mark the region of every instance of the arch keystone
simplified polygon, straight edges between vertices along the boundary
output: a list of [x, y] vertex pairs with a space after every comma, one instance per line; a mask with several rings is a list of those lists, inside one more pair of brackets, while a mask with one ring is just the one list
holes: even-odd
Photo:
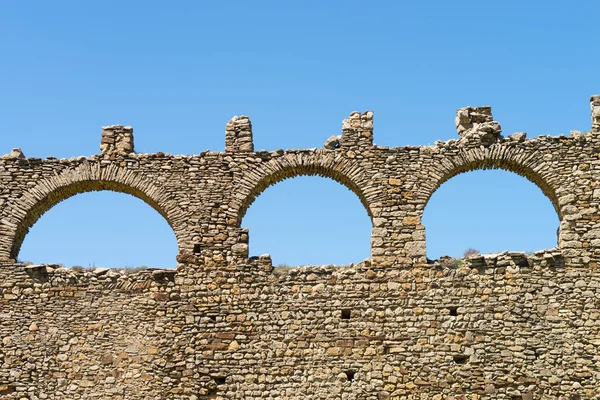
[[169, 200], [169, 196], [151, 182], [140, 178], [134, 181], [129, 179], [131, 172], [123, 172], [122, 168], [110, 166], [102, 169], [99, 164], [92, 165], [85, 163], [77, 168], [41, 181], [35, 186], [24, 192], [19, 202], [15, 202], [9, 205], [6, 211], [11, 218], [0, 219], [0, 259], [16, 259], [22, 244], [29, 230], [42, 215], [58, 203], [77, 194], [93, 191], [108, 190], [132, 195], [144, 201], [162, 215], [173, 230], [178, 242], [179, 250], [187, 248], [182, 242], [185, 230], [184, 222], [177, 212], [177, 208]]

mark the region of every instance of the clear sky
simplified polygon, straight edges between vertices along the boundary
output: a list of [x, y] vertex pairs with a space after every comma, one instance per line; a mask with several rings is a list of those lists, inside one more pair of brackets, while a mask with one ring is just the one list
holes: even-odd
[[[327, 1], [232, 1], [222, 2], [188, 1], [165, 2], [149, 1], [5, 1], [0, 5], [0, 116], [0, 154], [20, 146], [29, 157], [69, 157], [98, 153], [101, 125], [120, 124], [134, 126], [136, 151], [194, 155], [204, 150], [223, 151], [225, 123], [234, 115], [249, 115], [253, 121], [255, 149], [319, 148], [329, 136], [341, 132], [341, 121], [353, 110], [375, 110], [375, 144], [390, 146], [428, 144], [457, 137], [453, 120], [457, 107], [490, 105], [505, 134], [525, 130], [529, 137], [590, 129], [589, 96], [600, 92], [598, 28], [600, 1], [462, 1]], [[445, 183], [433, 196], [424, 214], [429, 258], [447, 254], [458, 256], [469, 246], [485, 251], [534, 250], [555, 246], [558, 219], [550, 203], [533, 183], [505, 171], [483, 171], [460, 175]], [[174, 235], [160, 215], [138, 199], [122, 194], [106, 192], [78, 195], [56, 206], [41, 218], [26, 238], [19, 259], [72, 265], [173, 267], [177, 250]], [[322, 178], [304, 176], [269, 187], [250, 208], [242, 224], [250, 229], [250, 254], [271, 253], [276, 264], [344, 263], [360, 261], [369, 256], [370, 221], [358, 198], [338, 183]]]

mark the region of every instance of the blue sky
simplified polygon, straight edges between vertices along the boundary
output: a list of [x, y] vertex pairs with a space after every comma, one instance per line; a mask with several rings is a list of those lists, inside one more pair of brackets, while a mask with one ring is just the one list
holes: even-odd
[[[18, 146], [30, 157], [91, 155], [99, 151], [100, 126], [114, 124], [134, 126], [136, 151], [196, 154], [207, 149], [223, 151], [225, 122], [234, 115], [248, 114], [253, 121], [255, 149], [319, 148], [329, 135], [340, 132], [341, 121], [353, 110], [375, 110], [375, 143], [388, 146], [426, 144], [457, 137], [453, 123], [456, 108], [490, 104], [506, 135], [525, 130], [530, 137], [590, 129], [588, 96], [600, 92], [600, 77], [596, 71], [600, 58], [597, 30], [600, 5], [598, 1], [548, 2], [449, 2], [333, 1], [177, 2], [129, 1], [78, 2], [74, 1], [35, 2], [5, 1], [0, 7], [0, 104], [2, 119], [0, 154]], [[535, 250], [555, 245], [558, 221], [552, 206], [536, 186], [513, 174], [501, 171], [481, 171], [454, 177], [435, 193], [425, 211], [429, 256], [460, 255], [469, 246], [485, 251]], [[173, 267], [176, 248], [173, 234], [159, 215], [135, 197], [105, 192], [74, 196], [43, 215], [26, 238], [19, 258], [26, 260], [102, 266], [139, 265]], [[296, 264], [346, 263], [369, 257], [369, 219], [357, 198], [338, 183], [314, 177], [288, 180], [266, 190], [249, 209], [243, 224], [250, 229], [251, 254], [271, 253], [275, 263]]]

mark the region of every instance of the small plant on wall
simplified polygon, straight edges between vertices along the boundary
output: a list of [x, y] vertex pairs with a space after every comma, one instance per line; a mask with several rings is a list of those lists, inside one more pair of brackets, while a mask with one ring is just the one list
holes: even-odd
[[477, 249], [473, 248], [467, 248], [463, 253], [463, 258], [465, 258], [471, 255], [477, 255], [482, 253]]

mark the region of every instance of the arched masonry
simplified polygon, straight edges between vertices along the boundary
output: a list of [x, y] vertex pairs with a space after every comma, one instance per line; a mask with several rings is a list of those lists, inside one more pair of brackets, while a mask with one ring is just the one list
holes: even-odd
[[[248, 208], [255, 199], [259, 195], [267, 188], [285, 179], [301, 176], [312, 176], [316, 175], [332, 179], [342, 184], [357, 195], [372, 221], [375, 215], [381, 214], [378, 205], [384, 196], [378, 188], [372, 184], [374, 178], [362, 169], [360, 165], [342, 153], [326, 149], [321, 149], [317, 151], [300, 151], [293, 153], [283, 153], [273, 156], [269, 154], [267, 161], [258, 163], [255, 169], [245, 170], [234, 184], [239, 189], [230, 208], [231, 218], [236, 221], [236, 226], [239, 227]], [[241, 230], [246, 233], [245, 229]]]
[[[592, 97], [592, 127], [590, 132], [526, 139], [524, 132], [503, 137], [489, 107], [460, 109], [456, 119], [459, 138], [430, 146], [384, 147], [373, 145], [373, 113], [353, 113], [342, 123], [342, 133], [328, 138], [322, 150], [254, 151], [250, 119], [237, 116], [227, 123], [225, 152], [208, 152], [186, 156], [134, 153], [133, 129], [121, 126], [103, 127], [100, 155], [68, 159], [27, 159], [18, 148], [0, 159], [0, 398], [8, 400], [103, 398], [137, 400], [169, 398], [175, 400], [222, 399], [251, 400], [280, 398], [389, 400], [402, 398], [507, 399], [591, 399], [600, 397], [600, 283], [600, 96]], [[460, 260], [442, 259], [425, 263], [425, 229], [420, 218], [431, 195], [442, 183], [459, 173], [482, 168], [502, 168], [521, 175], [538, 185], [552, 202], [561, 221], [559, 247], [530, 254], [514, 252], [471, 256]], [[150, 269], [132, 273], [105, 268], [87, 269], [13, 262], [27, 230], [43, 212], [65, 198], [88, 190], [115, 190], [137, 196], [156, 209], [170, 224], [180, 245], [177, 270]], [[359, 197], [373, 221], [371, 259], [343, 267], [307, 266], [278, 270], [267, 256], [248, 257], [248, 234], [239, 223], [257, 194], [281, 179], [316, 173], [344, 184]]]
[[259, 164], [256, 169], [245, 171], [240, 180], [235, 183], [239, 189], [232, 211], [237, 214], [238, 225], [240, 223], [248, 208], [258, 196], [267, 188], [283, 180], [299, 176], [320, 176], [330, 178], [342, 184], [357, 195], [372, 220], [373, 214], [370, 204], [376, 204], [381, 198], [380, 190], [371, 184], [373, 177], [368, 175], [361, 167], [359, 163], [354, 162], [344, 154], [332, 150], [320, 149], [315, 151], [299, 151], [294, 154], [282, 152], [280, 157], [271, 157], [267, 162]]
[[107, 190], [130, 194], [141, 199], [161, 214], [170, 225], [179, 241], [180, 236], [184, 236], [185, 228], [180, 211], [164, 192], [155, 186], [141, 175], [113, 164], [109, 164], [106, 168], [101, 168], [100, 164], [84, 162], [75, 168], [45, 179], [23, 192], [18, 201], [7, 205], [7, 216], [0, 221], [1, 232], [0, 243], [5, 243], [0, 257], [12, 259], [16, 259], [24, 239], [29, 230], [42, 215], [59, 202], [77, 194], [86, 192]]
[[[552, 203], [560, 221], [565, 223], [560, 225], [559, 247], [564, 248], [570, 245], [565, 241], [561, 241], [561, 237], [568, 237], [573, 233], [572, 226], [564, 216], [569, 215], [573, 208], [568, 206], [574, 201], [573, 196], [559, 196], [560, 193], [572, 193], [573, 189], [570, 185], [569, 176], [563, 174], [574, 158], [575, 153], [568, 154], [569, 149], [573, 151], [572, 147], [576, 141], [577, 134], [570, 138], [562, 136], [546, 140], [544, 136], [533, 140], [525, 140], [526, 136], [525, 132], [518, 132], [505, 138], [502, 137], [500, 124], [493, 120], [490, 107], [466, 108], [458, 109], [456, 123], [459, 139], [446, 142], [439, 142], [421, 154], [420, 185], [417, 195], [420, 210], [424, 209], [432, 194], [445, 182], [458, 174], [481, 169], [501, 169], [512, 172], [524, 177], [539, 187]], [[564, 145], [556, 147], [554, 146], [562, 141]]]
[[162, 153], [148, 154], [134, 153], [133, 128], [118, 126], [103, 127], [100, 155], [59, 160], [50, 156], [46, 159], [26, 158], [18, 148], [0, 159], [0, 259], [15, 259], [28, 229], [40, 215], [61, 200], [78, 193], [93, 190], [114, 190], [131, 194], [144, 200], [164, 216], [173, 229], [178, 240], [181, 260], [208, 265], [222, 265], [248, 260], [248, 232], [240, 226], [241, 219], [256, 196], [269, 186], [283, 179], [301, 175], [321, 175], [342, 183], [358, 196], [372, 220], [371, 258], [374, 266], [381, 268], [425, 262], [425, 228], [421, 223], [422, 213], [432, 193], [444, 182], [456, 174], [476, 169], [501, 168], [522, 175], [537, 185], [553, 203], [560, 220], [559, 248], [568, 263], [575, 265], [597, 265], [600, 254], [600, 196], [598, 152], [600, 145], [600, 96], [591, 97], [592, 129], [584, 133], [573, 131], [570, 136], [542, 136], [528, 140], [525, 133], [516, 133], [503, 138], [499, 123], [493, 120], [490, 107], [469, 107], [458, 110], [456, 121], [459, 138], [429, 146], [386, 147], [373, 145], [373, 112], [353, 112], [342, 124], [342, 134], [328, 138], [323, 149], [255, 151], [251, 121], [247, 116], [235, 117], [226, 124], [225, 152], [205, 152], [196, 155], [176, 156]]

